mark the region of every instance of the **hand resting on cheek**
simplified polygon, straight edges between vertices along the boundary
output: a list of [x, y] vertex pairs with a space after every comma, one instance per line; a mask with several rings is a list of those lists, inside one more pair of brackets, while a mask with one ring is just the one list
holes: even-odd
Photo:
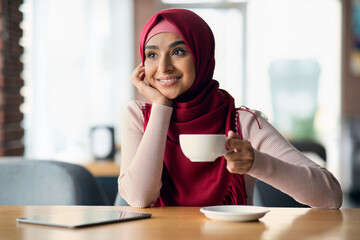
[[145, 81], [145, 67], [141, 64], [136, 67], [132, 73], [130, 79], [133, 84], [137, 89], [141, 95], [145, 96], [150, 102], [155, 103], [156, 103], [168, 106], [172, 106], [172, 101], [159, 92], [158, 90], [150, 85], [146, 82]]

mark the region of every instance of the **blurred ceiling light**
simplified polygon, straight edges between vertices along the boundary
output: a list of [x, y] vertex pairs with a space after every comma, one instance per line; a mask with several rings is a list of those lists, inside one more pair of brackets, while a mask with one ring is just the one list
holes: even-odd
[[224, 1], [222, 0], [162, 0], [163, 3], [170, 4], [189, 4], [206, 3], [215, 3]]
[[225, 2], [239, 3], [245, 2], [249, 2], [252, 0], [225, 0]]
[[163, 3], [168, 4], [191, 4], [208, 3], [228, 3], [226, 2], [236, 3], [247, 2], [251, 0], [162, 0]]

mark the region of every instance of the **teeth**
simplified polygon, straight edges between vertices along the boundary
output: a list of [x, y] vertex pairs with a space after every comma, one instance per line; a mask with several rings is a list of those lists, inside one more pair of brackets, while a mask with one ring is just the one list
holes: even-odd
[[175, 77], [175, 79], [161, 80], [158, 81], [163, 82], [168, 83], [173, 82], [177, 80]]

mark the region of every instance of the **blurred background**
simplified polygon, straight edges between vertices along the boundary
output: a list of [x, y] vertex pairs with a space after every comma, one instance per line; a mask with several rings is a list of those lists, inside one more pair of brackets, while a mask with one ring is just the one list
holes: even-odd
[[[51, 159], [82, 164], [90, 163], [97, 159], [109, 159], [120, 165], [121, 145], [120, 138], [122, 112], [130, 100], [141, 98], [129, 82], [129, 77], [134, 67], [139, 64], [138, 41], [142, 27], [153, 14], [164, 8], [185, 8], [193, 10], [206, 20], [214, 32], [216, 43], [216, 60], [215, 79], [235, 97], [238, 108], [243, 105], [263, 112], [274, 126], [291, 141], [307, 141], [319, 143], [326, 149], [326, 162], [317, 155], [309, 155], [312, 159], [330, 170], [340, 181], [346, 195], [350, 195], [355, 203], [360, 200], [360, 58], [358, 52], [360, 48], [360, 13], [359, 0], [153, 0], [2, 0], [2, 27], [3, 75], [0, 79], [2, 90], [2, 143], [1, 156], [23, 155], [33, 159]], [[20, 66], [13, 63], [14, 56], [19, 58]], [[19, 47], [15, 49], [12, 44], [17, 40]], [[6, 53], [10, 47], [16, 53]]]

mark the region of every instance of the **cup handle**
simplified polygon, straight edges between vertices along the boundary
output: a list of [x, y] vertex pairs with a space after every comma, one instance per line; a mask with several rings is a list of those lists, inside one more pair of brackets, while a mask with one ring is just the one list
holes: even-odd
[[228, 147], [228, 143], [231, 138], [227, 137], [226, 138], [225, 146], [226, 152], [225, 154], [231, 152], [232, 150]]

